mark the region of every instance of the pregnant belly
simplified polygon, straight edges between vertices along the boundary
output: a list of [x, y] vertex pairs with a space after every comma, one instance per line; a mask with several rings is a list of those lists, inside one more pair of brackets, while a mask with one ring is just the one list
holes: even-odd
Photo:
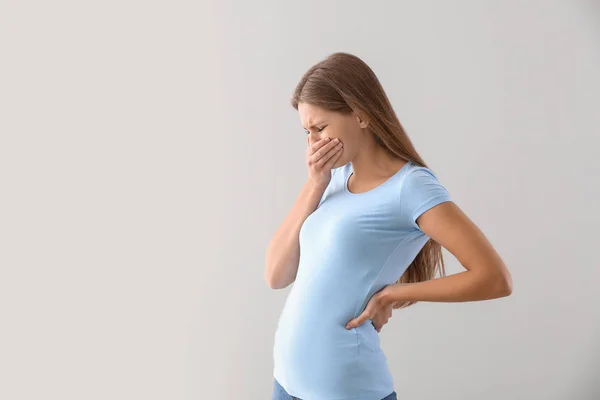
[[361, 392], [383, 387], [388, 388], [393, 386], [385, 357], [379, 346], [379, 336], [369, 320], [360, 326], [349, 330], [341, 325], [325, 323], [300, 327], [293, 324], [283, 325], [277, 330], [275, 358], [276, 368], [283, 376], [290, 390], [305, 393], [312, 389], [319, 390], [320, 398], [336, 398], [342, 394], [350, 396]]
[[[306, 362], [325, 360], [336, 360], [340, 362], [355, 362], [359, 352], [359, 346], [364, 345], [371, 351], [377, 350], [379, 346], [379, 336], [372, 324], [371, 320], [367, 320], [357, 328], [346, 329], [345, 324], [356, 316], [355, 311], [360, 300], [353, 295], [342, 291], [331, 292], [330, 288], [323, 288], [315, 282], [309, 287], [303, 287], [299, 281], [289, 295], [279, 320], [276, 337], [279, 346], [289, 359], [297, 359]], [[304, 293], [310, 293], [309, 297]]]
[[332, 324], [323, 323], [308, 325], [300, 327], [293, 324], [289, 326], [279, 326], [276, 337], [276, 352], [279, 356], [277, 361], [288, 376], [293, 382], [305, 382], [313, 386], [324, 379], [329, 380], [329, 384], [347, 379], [347, 374], [354, 370], [358, 362], [358, 355], [359, 337], [355, 327], [349, 331], [342, 326], [336, 326]]

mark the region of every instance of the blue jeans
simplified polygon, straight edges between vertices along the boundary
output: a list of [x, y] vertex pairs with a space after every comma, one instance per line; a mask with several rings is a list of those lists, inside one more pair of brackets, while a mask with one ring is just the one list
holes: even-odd
[[[274, 379], [274, 386], [272, 396], [272, 400], [305, 400], [303, 399], [297, 398], [290, 395], [286, 391], [276, 379]], [[394, 390], [392, 393], [380, 400], [397, 400], [397, 395]]]

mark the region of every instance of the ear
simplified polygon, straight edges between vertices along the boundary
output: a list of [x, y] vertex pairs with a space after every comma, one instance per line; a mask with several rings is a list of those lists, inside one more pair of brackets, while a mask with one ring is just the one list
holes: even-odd
[[357, 110], [354, 111], [355, 117], [357, 122], [361, 128], [367, 128], [369, 123], [368, 122], [364, 116], [365, 115], [361, 112]]

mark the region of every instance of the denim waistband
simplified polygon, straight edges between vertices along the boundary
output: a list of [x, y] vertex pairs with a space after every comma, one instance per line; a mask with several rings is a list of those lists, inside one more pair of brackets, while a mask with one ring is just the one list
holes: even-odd
[[[274, 379], [274, 384], [272, 396], [272, 400], [303, 400], [305, 399], [298, 398], [290, 395], [276, 379]], [[395, 391], [380, 400], [397, 400], [397, 395]]]

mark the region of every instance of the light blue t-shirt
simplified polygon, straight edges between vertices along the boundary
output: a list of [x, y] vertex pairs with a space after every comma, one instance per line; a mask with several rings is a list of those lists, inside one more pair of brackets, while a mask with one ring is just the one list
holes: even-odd
[[449, 193], [430, 169], [409, 162], [382, 184], [365, 193], [353, 193], [348, 190], [347, 182], [352, 172], [351, 162], [332, 170], [332, 178], [316, 210], [306, 218], [300, 230], [300, 258], [297, 275], [280, 316], [274, 339], [274, 376], [290, 395], [306, 400], [380, 400], [394, 391], [394, 382], [389, 370], [386, 357], [380, 347], [380, 338], [370, 319], [355, 329], [346, 330], [345, 324], [362, 313], [372, 295], [384, 287], [397, 281], [429, 239], [414, 221], [424, 212], [437, 204], [451, 200]]

